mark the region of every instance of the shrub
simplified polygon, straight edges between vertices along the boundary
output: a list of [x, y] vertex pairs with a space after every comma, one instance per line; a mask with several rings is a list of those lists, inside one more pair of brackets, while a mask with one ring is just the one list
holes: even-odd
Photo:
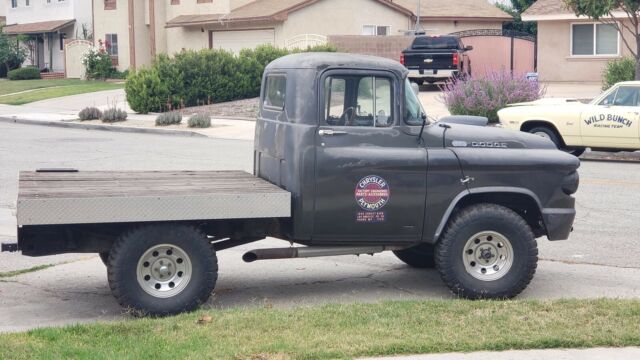
[[78, 116], [81, 121], [94, 120], [100, 119], [101, 118], [103, 114], [102, 113], [98, 108], [94, 107], [86, 107], [79, 112]]
[[172, 112], [164, 113], [159, 115], [156, 119], [156, 126], [163, 126], [176, 125], [181, 123], [182, 121], [182, 114], [178, 112], [174, 111]]
[[636, 73], [636, 62], [634, 58], [629, 57], [625, 58], [608, 62], [606, 67], [603, 73], [603, 90], [607, 90], [614, 85], [619, 82], [626, 81], [631, 81], [635, 79]]
[[101, 118], [102, 122], [107, 123], [121, 122], [126, 120], [127, 119], [127, 115], [126, 111], [114, 107], [108, 109], [103, 112]]
[[22, 80], [39, 79], [41, 78], [40, 74], [40, 70], [36, 67], [28, 66], [30, 67], [25, 67], [9, 71], [7, 75], [9, 80]]
[[188, 121], [188, 127], [193, 128], [207, 128], [211, 127], [211, 117], [205, 114], [197, 114], [192, 116], [191, 116]]
[[[133, 71], [128, 75], [125, 90], [129, 104], [134, 111], [142, 113], [170, 111], [188, 106], [195, 106], [254, 97], [259, 96], [262, 77], [265, 68], [270, 62], [291, 52], [268, 45], [264, 45], [253, 49], [245, 49], [236, 56], [224, 50], [206, 49], [198, 51], [182, 51], [171, 58], [166, 55], [157, 56], [151, 66]], [[331, 45], [292, 51], [294, 52], [309, 51], [336, 51]]]
[[443, 88], [442, 99], [452, 115], [471, 115], [487, 117], [492, 124], [498, 122], [497, 112], [509, 104], [532, 101], [539, 99], [543, 96], [545, 91], [537, 81], [529, 81], [523, 74], [513, 75], [509, 72], [496, 72], [488, 74], [483, 78], [473, 76], [446, 84]]
[[88, 79], [105, 79], [113, 75], [116, 71], [112, 64], [111, 58], [104, 46], [102, 40], [99, 40], [99, 46], [92, 46], [82, 55], [82, 63], [85, 67], [85, 77]]

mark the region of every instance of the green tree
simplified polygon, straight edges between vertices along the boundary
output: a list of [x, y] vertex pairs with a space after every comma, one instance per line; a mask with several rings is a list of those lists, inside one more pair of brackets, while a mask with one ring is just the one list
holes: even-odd
[[636, 63], [636, 72], [635, 79], [640, 81], [640, 13], [640, 0], [564, 0], [565, 4], [578, 16], [585, 16], [613, 26], [617, 29], [626, 48], [632, 53]]
[[7, 73], [14, 68], [18, 67], [25, 61], [26, 57], [26, 50], [20, 46], [15, 39], [10, 37], [3, 32], [3, 28], [4, 27], [0, 26], [0, 65], [4, 66]]
[[496, 3], [497, 7], [513, 16], [514, 21], [506, 24], [502, 27], [506, 30], [511, 30], [524, 32], [532, 34], [537, 34], [537, 24], [534, 22], [523, 22], [521, 17], [522, 13], [528, 9], [536, 0], [511, 0], [511, 5], [507, 5], [500, 3]]

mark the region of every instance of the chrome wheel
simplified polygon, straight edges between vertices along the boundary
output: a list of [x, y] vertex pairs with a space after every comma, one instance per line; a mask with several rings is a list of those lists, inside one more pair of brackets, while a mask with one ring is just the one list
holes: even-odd
[[191, 261], [186, 252], [177, 246], [167, 244], [155, 245], [149, 249], [140, 257], [137, 267], [137, 280], [142, 289], [148, 294], [158, 298], [167, 298], [175, 296], [184, 290], [190, 281], [192, 272], [192, 266]]
[[496, 232], [489, 231], [485, 231], [474, 235], [467, 241], [463, 251], [463, 262], [467, 273], [477, 279], [484, 281], [494, 281], [500, 279], [508, 273], [513, 263], [514, 257], [514, 253], [513, 248], [509, 240], [504, 236]]

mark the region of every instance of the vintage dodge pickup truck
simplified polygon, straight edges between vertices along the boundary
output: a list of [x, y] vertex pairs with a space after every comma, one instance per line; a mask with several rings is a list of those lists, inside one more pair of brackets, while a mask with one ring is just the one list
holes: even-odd
[[286, 56], [273, 62], [265, 69], [254, 146], [254, 174], [230, 171], [194, 172], [96, 172], [49, 170], [20, 173], [17, 209], [18, 244], [3, 244], [2, 251], [21, 250], [23, 255], [38, 256], [72, 252], [99, 253], [107, 266], [109, 286], [120, 304], [144, 314], [164, 315], [193, 310], [208, 299], [215, 286], [218, 272], [216, 252], [273, 236], [302, 246], [252, 250], [243, 255], [244, 261], [376, 253], [390, 250], [412, 267], [436, 267], [452, 293], [467, 298], [510, 298], [520, 293], [530, 282], [538, 265], [536, 238], [545, 236], [550, 240], [568, 239], [575, 214], [573, 193], [577, 192], [579, 159], [557, 149], [549, 139], [525, 133], [486, 126], [485, 118], [455, 117], [429, 122], [401, 63], [369, 56], [315, 53]]

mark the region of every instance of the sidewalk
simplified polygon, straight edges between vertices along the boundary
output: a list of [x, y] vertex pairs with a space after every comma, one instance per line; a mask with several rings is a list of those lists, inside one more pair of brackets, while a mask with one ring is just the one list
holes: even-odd
[[560, 349], [538, 350], [514, 350], [498, 352], [449, 353], [439, 354], [376, 358], [367, 358], [361, 360], [484, 360], [488, 359], [495, 360], [598, 360], [607, 360], [611, 359], [624, 360], [640, 359], [640, 348], [636, 347], [631, 347], [627, 348], [602, 348], [580, 349]]
[[[40, 101], [20, 106], [0, 105], [0, 121], [85, 129], [91, 129], [127, 132], [140, 132], [160, 134], [188, 136], [203, 136], [222, 139], [241, 140], [252, 141], [254, 136], [255, 126], [254, 121], [249, 121], [212, 118], [212, 127], [207, 129], [189, 129], [186, 124], [188, 117], [183, 117], [183, 124], [179, 125], [163, 127], [155, 127], [155, 120], [158, 114], [137, 114], [130, 109], [126, 101], [126, 96], [123, 89], [119, 89], [64, 97]], [[115, 106], [128, 112], [127, 121], [113, 124], [105, 124], [98, 120], [81, 122], [77, 119], [78, 112], [88, 106], [94, 106], [102, 110]]]

